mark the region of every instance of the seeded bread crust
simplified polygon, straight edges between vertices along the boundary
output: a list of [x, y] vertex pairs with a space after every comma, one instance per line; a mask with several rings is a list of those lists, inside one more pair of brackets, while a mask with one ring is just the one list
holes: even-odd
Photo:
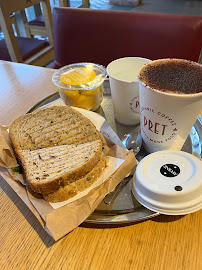
[[102, 152], [102, 142], [99, 140], [96, 141], [78, 145], [66, 145], [51, 147], [35, 150], [19, 150], [19, 154], [21, 158], [21, 162], [26, 176], [27, 181], [31, 187], [34, 192], [41, 193], [48, 193], [56, 191], [59, 187], [63, 187], [73, 182], [82, 177], [96, 166], [96, 165], [101, 158]]
[[54, 203], [63, 201], [71, 198], [78, 194], [80, 192], [91, 186], [99, 177], [102, 173], [106, 166], [106, 159], [103, 155], [103, 157], [92, 170], [83, 177], [72, 183], [63, 187], [61, 187], [55, 192], [47, 194], [46, 193], [42, 193], [43, 196], [46, 201]]

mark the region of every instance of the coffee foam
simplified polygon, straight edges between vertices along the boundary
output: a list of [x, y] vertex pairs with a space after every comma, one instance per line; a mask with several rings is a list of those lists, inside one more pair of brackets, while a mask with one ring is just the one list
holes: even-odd
[[139, 78], [144, 84], [153, 89], [160, 91], [169, 93], [184, 94], [193, 94], [202, 92], [202, 65], [191, 61], [179, 59], [159, 59], [161, 60], [156, 60], [149, 63], [142, 67], [139, 73]]

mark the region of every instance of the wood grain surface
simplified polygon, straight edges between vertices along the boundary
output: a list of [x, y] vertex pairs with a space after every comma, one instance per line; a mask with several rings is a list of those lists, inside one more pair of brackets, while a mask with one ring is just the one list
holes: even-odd
[[[95, 225], [84, 223], [60, 240], [56, 242], [46, 233], [37, 219], [1, 176], [0, 178], [0, 269], [17, 269], [21, 270], [28, 269], [51, 269], [98, 270], [106, 269], [115, 270], [129, 269], [142, 270], [179, 270], [183, 269], [198, 270], [202, 270], [202, 210], [185, 216], [170, 216], [160, 215], [152, 219], [143, 222], [118, 225]], [[57, 90], [53, 84], [51, 78], [54, 71], [49, 69], [18, 64], [0, 61], [0, 124], [8, 124], [26, 111], [38, 101], [49, 94]]]

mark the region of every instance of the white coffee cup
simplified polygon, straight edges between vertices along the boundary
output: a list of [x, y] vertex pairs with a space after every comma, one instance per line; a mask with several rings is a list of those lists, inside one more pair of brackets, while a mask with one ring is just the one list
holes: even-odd
[[140, 120], [139, 99], [139, 92], [138, 73], [141, 67], [145, 64], [151, 61], [151, 60], [139, 57], [126, 57], [122, 58], [112, 61], [107, 67], [107, 72], [109, 76], [110, 85], [113, 105], [114, 109], [115, 119], [122, 124], [129, 125], [134, 125], [139, 124]]
[[[181, 150], [184, 143], [202, 108], [202, 92], [194, 93], [186, 93], [167, 92], [150, 87], [150, 85], [146, 84], [140, 80], [139, 90], [140, 94], [140, 107], [141, 129], [141, 136], [142, 134], [144, 148], [150, 153], [162, 150], [170, 150], [177, 151]], [[147, 67], [160, 62], [169, 60], [170, 61], [181, 61], [198, 66], [202, 68], [202, 65], [190, 61], [177, 59], [162, 59], [153, 61], [141, 69], [139, 75]], [[172, 76], [181, 76], [181, 74], [176, 75], [174, 71], [170, 71]], [[202, 83], [202, 77], [199, 76], [199, 79]], [[158, 81], [157, 73], [155, 79]], [[165, 72], [161, 70], [160, 72]]]

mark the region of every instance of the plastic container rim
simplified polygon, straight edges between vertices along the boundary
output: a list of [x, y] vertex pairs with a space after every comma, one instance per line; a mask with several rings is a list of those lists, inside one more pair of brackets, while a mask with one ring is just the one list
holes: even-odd
[[[107, 76], [107, 73], [105, 68], [103, 65], [87, 62], [82, 62], [78, 63], [75, 63], [61, 67], [61, 68], [55, 71], [52, 77], [52, 80], [55, 85], [60, 88], [65, 90], [76, 91], [81, 90], [83, 91], [92, 90], [98, 87], [103, 84], [104, 81]], [[74, 68], [83, 67], [87, 65], [90, 65], [98, 69], [102, 74], [102, 78], [98, 83], [91, 86], [88, 85], [88, 83], [84, 84], [76, 85], [71, 85], [63, 83], [60, 79], [60, 77], [62, 74], [63, 73], [69, 69]], [[58, 82], [59, 80], [60, 82]], [[61, 86], [60, 84], [61, 83]]]

